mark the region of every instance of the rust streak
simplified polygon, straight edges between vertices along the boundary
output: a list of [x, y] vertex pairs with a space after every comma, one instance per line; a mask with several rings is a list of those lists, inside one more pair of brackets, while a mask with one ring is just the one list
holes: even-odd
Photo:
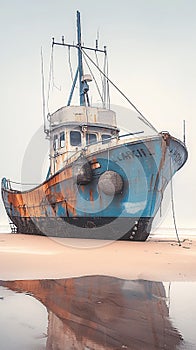
[[94, 201], [93, 194], [93, 190], [91, 188], [89, 192], [90, 196], [90, 201]]

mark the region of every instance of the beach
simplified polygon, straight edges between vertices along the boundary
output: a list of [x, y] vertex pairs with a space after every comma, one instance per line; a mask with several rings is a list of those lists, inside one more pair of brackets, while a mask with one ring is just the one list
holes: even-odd
[[84, 240], [61, 238], [52, 238], [39, 236], [16, 234], [0, 234], [0, 280], [44, 279], [54, 279], [75, 277], [96, 275], [109, 276], [125, 279], [149, 280], [154, 281], [196, 281], [196, 238], [194, 237], [183, 239], [180, 247], [176, 239], [151, 239], [145, 242], [106, 241]]
[[31, 235], [0, 233], [0, 301], [1, 313], [0, 324], [1, 346], [2, 350], [15, 350], [35, 348], [48, 350], [53, 349], [65, 350], [78, 349], [112, 350], [116, 349], [155, 350], [162, 349], [175, 350], [177, 347], [182, 350], [195, 348], [196, 340], [194, 325], [196, 321], [196, 305], [195, 301], [196, 281], [196, 236], [181, 238], [181, 246], [175, 238], [152, 236], [145, 242], [109, 241], [59, 238]]

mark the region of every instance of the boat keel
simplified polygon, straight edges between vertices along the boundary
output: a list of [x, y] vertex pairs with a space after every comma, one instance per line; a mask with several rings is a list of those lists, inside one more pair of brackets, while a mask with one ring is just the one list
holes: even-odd
[[17, 233], [42, 235], [52, 237], [93, 239], [110, 240], [142, 241], [147, 239], [150, 233], [153, 218], [136, 218], [129, 218], [121, 217], [117, 218], [111, 217], [98, 217], [94, 218], [78, 217], [69, 218], [65, 217], [52, 218], [48, 217], [30, 217], [15, 217], [12, 218], [13, 223], [17, 226]]

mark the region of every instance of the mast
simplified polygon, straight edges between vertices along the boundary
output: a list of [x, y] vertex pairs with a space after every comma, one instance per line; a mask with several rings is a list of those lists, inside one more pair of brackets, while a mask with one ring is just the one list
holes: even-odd
[[84, 93], [83, 88], [83, 80], [82, 82], [83, 76], [83, 70], [82, 59], [81, 42], [81, 28], [80, 13], [81, 12], [77, 11], [77, 36], [78, 44], [77, 42], [78, 50], [78, 67], [79, 75], [80, 99], [80, 105], [84, 105], [85, 103]]
[[[72, 85], [67, 104], [67, 106], [70, 106], [75, 88], [77, 80], [78, 78], [79, 80], [79, 95], [80, 105], [82, 106], [86, 105], [86, 103], [89, 107], [90, 105], [88, 94], [89, 88], [88, 82], [92, 81], [90, 74], [84, 74], [83, 69], [83, 58], [82, 60], [83, 53], [88, 57], [87, 53], [84, 51], [88, 50], [96, 52], [94, 53], [100, 52], [105, 54], [106, 56], [106, 47], [102, 50], [98, 48], [98, 42], [96, 42], [96, 46], [95, 48], [89, 47], [82, 45], [81, 38], [81, 28], [80, 13], [81, 12], [77, 11], [77, 44], [73, 44], [65, 43], [64, 39], [64, 35], [62, 38], [62, 42], [56, 42], [54, 38], [52, 38], [52, 47], [55, 45], [65, 46], [69, 48], [76, 48], [78, 51], [78, 65]], [[102, 75], [106, 77], [106, 73], [105, 75], [98, 66], [93, 62], [93, 63], [101, 73]], [[103, 103], [103, 106], [105, 106], [105, 103]]]

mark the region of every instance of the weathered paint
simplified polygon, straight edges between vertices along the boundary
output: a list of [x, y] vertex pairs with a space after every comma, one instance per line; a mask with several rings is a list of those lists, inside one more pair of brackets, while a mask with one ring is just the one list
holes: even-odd
[[[146, 238], [150, 232], [151, 223], [159, 208], [165, 188], [173, 175], [185, 162], [187, 157], [187, 151], [183, 144], [179, 141], [169, 136], [168, 137], [160, 135], [142, 142], [129, 142], [111, 147], [107, 146], [102, 152], [98, 152], [93, 155], [86, 155], [85, 160], [91, 164], [98, 162], [101, 168], [92, 169], [92, 181], [88, 184], [79, 186], [73, 172], [72, 164], [68, 165], [39, 186], [29, 191], [21, 192], [9, 190], [5, 188], [5, 180], [2, 184], [2, 194], [7, 212], [11, 219], [22, 231], [27, 230], [28, 225], [23, 221], [28, 222], [38, 228], [44, 225], [47, 234], [47, 225], [51, 225], [54, 231], [57, 228], [55, 223], [58, 218], [68, 223], [72, 221], [72, 227], [77, 226], [86, 227], [101, 226], [101, 222], [107, 222], [114, 221], [118, 218], [128, 222], [130, 226], [128, 231], [132, 230], [136, 222], [142, 223], [143, 236], [140, 239]], [[99, 176], [108, 170], [116, 172], [123, 178], [123, 187], [122, 192], [113, 196], [109, 196], [99, 191], [98, 184]], [[64, 229], [60, 222], [59, 230]], [[90, 237], [94, 236], [91, 228]], [[105, 238], [107, 239], [108, 234], [106, 229]], [[65, 237], [67, 232], [62, 232]], [[49, 228], [49, 234], [53, 231]], [[72, 235], [77, 236], [76, 232]], [[72, 236], [70, 232], [68, 236]]]

